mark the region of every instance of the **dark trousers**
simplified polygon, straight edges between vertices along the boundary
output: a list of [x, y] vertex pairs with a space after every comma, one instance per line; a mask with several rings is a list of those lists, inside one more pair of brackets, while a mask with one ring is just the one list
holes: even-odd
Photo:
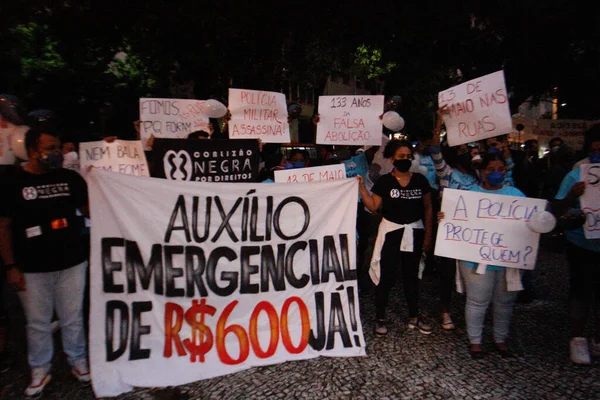
[[594, 307], [597, 313], [599, 311], [600, 299], [600, 253], [588, 250], [575, 245], [569, 242], [567, 245], [567, 259], [569, 266], [569, 280], [570, 284], [569, 293], [569, 311], [570, 317], [580, 320], [585, 324], [591, 307]]
[[440, 257], [439, 264], [439, 281], [440, 303], [441, 308], [448, 313], [450, 309], [452, 293], [455, 291], [456, 267], [456, 260], [451, 258]]
[[376, 288], [375, 294], [376, 316], [377, 319], [385, 319], [386, 310], [389, 299], [389, 295], [399, 276], [402, 275], [403, 289], [408, 308], [410, 318], [418, 318], [419, 285], [418, 272], [424, 238], [424, 230], [418, 229], [414, 229], [414, 252], [400, 252], [400, 245], [404, 229], [395, 231], [389, 232], [386, 236], [381, 252], [380, 266], [381, 270], [380, 281]]

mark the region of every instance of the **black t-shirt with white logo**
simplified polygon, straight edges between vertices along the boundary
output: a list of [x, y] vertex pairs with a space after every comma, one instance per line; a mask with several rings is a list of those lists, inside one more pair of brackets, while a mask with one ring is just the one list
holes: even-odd
[[0, 182], [0, 216], [12, 219], [12, 238], [15, 262], [25, 272], [31, 273], [59, 271], [76, 265], [86, 260], [88, 255], [83, 244], [81, 233], [81, 219], [76, 216], [76, 210], [87, 204], [88, 199], [86, 182], [79, 174], [73, 171], [60, 168], [44, 174], [32, 174], [19, 167], [13, 173], [3, 176]]
[[413, 173], [407, 187], [402, 187], [395, 177], [390, 173], [380, 177], [372, 188], [372, 192], [382, 198], [382, 207], [381, 212], [384, 218], [392, 222], [400, 224], [410, 224], [424, 218], [424, 196], [432, 190], [430, 185], [426, 177], [419, 173]]

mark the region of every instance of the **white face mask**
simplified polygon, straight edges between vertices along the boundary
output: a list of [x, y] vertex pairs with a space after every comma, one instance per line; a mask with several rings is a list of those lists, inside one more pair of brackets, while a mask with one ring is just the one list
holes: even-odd
[[471, 161], [473, 162], [482, 161], [482, 157], [479, 155], [475, 155], [474, 158], [473, 156]]
[[67, 163], [74, 162], [78, 161], [78, 156], [77, 152], [73, 151], [72, 151], [65, 154], [64, 155], [64, 162]]

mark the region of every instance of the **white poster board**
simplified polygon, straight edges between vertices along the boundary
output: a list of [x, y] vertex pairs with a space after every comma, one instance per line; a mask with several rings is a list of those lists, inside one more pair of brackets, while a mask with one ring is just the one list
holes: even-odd
[[80, 143], [79, 156], [81, 172], [82, 176], [86, 176], [88, 167], [90, 166], [104, 170], [129, 175], [150, 177], [147, 161], [140, 141], [134, 141], [116, 140], [110, 143], [104, 141], [88, 142]]
[[290, 137], [287, 108], [285, 95], [281, 93], [263, 91], [240, 89], [229, 89], [229, 98], [228, 103], [231, 114], [231, 119], [229, 122], [229, 139], [260, 139], [265, 143], [290, 143]]
[[139, 99], [140, 122], [140, 137], [145, 150], [149, 150], [146, 145], [147, 141], [151, 135], [157, 138], [176, 138], [183, 139], [187, 137], [189, 133], [200, 130], [209, 131], [209, 117], [201, 111], [201, 106], [204, 100], [186, 99], [146, 98]]
[[346, 170], [344, 164], [336, 164], [334, 165], [321, 166], [315, 167], [299, 168], [280, 170], [274, 171], [274, 179], [276, 183], [292, 183], [311, 182], [332, 180], [345, 179], [346, 177]]
[[528, 226], [528, 222], [534, 213], [545, 211], [547, 200], [450, 189], [444, 189], [441, 211], [446, 215], [439, 223], [435, 250], [435, 255], [461, 260], [506, 267], [532, 270], [535, 266], [539, 243], [539, 233], [533, 232]]
[[384, 96], [320, 96], [318, 112], [320, 120], [317, 126], [316, 144], [364, 146], [362, 145], [381, 146], [382, 122], [381, 118], [384, 108]]
[[510, 111], [508, 97], [503, 70], [469, 81], [438, 93], [439, 108], [447, 104], [449, 113], [443, 116], [447, 132], [449, 146], [455, 146], [505, 134], [512, 132], [512, 117]]
[[15, 156], [12, 151], [10, 147], [10, 137], [9, 132], [4, 130], [0, 129], [0, 165], [11, 165], [15, 163]]
[[585, 182], [586, 184], [585, 192], [580, 198], [581, 207], [586, 216], [586, 222], [584, 226], [584, 234], [587, 239], [600, 239], [600, 164], [583, 164], [580, 168], [580, 181]]
[[358, 182], [353, 179], [292, 185], [241, 183], [201, 183], [128, 176], [95, 169], [88, 177], [91, 217], [94, 222], [91, 230], [89, 354], [93, 389], [97, 398], [116, 396], [137, 387], [157, 387], [174, 386], [233, 373], [255, 367], [326, 356], [341, 357], [364, 356], [366, 346], [360, 317], [356, 265], [356, 195]]

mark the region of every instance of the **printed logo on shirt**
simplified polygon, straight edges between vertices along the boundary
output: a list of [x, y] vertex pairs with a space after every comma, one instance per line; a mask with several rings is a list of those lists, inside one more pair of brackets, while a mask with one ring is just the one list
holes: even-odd
[[40, 185], [33, 187], [26, 187], [22, 189], [22, 195], [25, 200], [46, 199], [66, 196], [70, 196], [70, 191], [68, 183], [58, 183], [56, 184], [52, 184]]
[[191, 180], [192, 176], [192, 161], [190, 155], [186, 151], [182, 150], [176, 152], [172, 150], [168, 150], [163, 159], [164, 169], [166, 178], [170, 180], [182, 180], [184, 181]]
[[390, 197], [393, 198], [399, 198], [400, 196], [400, 191], [397, 189], [392, 189], [390, 192]]
[[22, 189], [22, 194], [24, 199], [27, 200], [34, 200], [38, 197], [38, 193], [35, 187], [26, 187]]
[[421, 189], [404, 189], [399, 193], [399, 197], [405, 200], [409, 200], [420, 199], [424, 196]]

